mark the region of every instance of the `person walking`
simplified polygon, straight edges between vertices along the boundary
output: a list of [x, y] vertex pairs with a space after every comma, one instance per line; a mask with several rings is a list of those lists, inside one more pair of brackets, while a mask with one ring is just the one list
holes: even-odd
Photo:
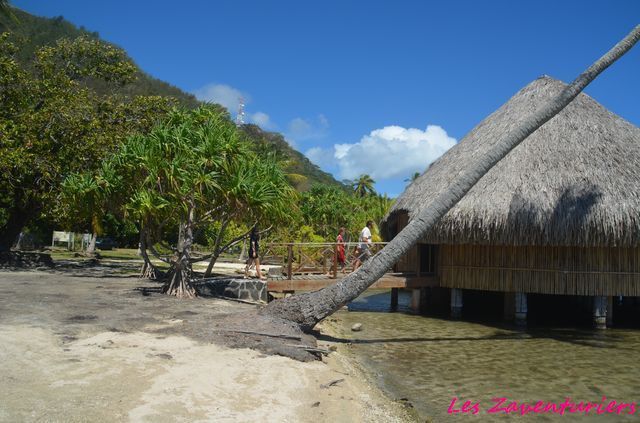
[[354, 270], [361, 266], [362, 263], [369, 259], [372, 255], [371, 249], [372, 237], [371, 230], [373, 227], [373, 221], [368, 220], [365, 227], [361, 231], [360, 233], [358, 246], [359, 254], [357, 255], [356, 262], [354, 266]]
[[245, 270], [245, 278], [248, 278], [249, 267], [253, 264], [255, 264], [256, 272], [256, 276], [260, 279], [262, 279], [262, 276], [260, 268], [259, 255], [259, 244], [260, 236], [259, 232], [258, 225], [255, 225], [252, 230], [250, 234], [249, 241], [249, 258], [248, 258]]
[[[345, 247], [344, 238], [345, 228], [341, 227], [338, 234], [336, 238], [336, 266], [340, 266], [342, 273], [344, 274], [346, 269], [345, 260]], [[337, 272], [337, 267], [336, 270]]]

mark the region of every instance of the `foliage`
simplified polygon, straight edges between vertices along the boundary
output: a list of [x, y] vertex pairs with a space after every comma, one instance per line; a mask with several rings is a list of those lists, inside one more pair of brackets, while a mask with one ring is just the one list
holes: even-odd
[[[134, 221], [142, 228], [143, 248], [147, 246], [161, 259], [171, 264], [173, 275], [180, 273], [177, 291], [169, 286], [168, 291], [177, 295], [194, 295], [188, 281], [191, 273], [191, 263], [200, 259], [192, 256], [192, 247], [199, 229], [204, 229], [206, 238], [216, 247], [212, 255], [217, 257], [231, 234], [236, 234], [239, 227], [247, 228], [258, 222], [283, 222], [287, 217], [291, 202], [297, 196], [275, 159], [270, 156], [261, 157], [252, 152], [247, 143], [240, 137], [236, 127], [218, 107], [206, 105], [190, 111], [173, 109], [165, 121], [155, 126], [149, 133], [133, 135], [122, 145], [103, 169], [114, 169], [109, 178], [119, 188], [112, 192], [111, 199], [122, 200], [121, 205], [130, 220]], [[152, 246], [166, 238], [164, 231], [169, 228], [177, 230], [176, 245], [166, 246], [174, 253], [169, 257], [159, 255]], [[108, 177], [104, 171], [101, 177]]]
[[[35, 16], [18, 9], [13, 8], [9, 10], [15, 14], [16, 20], [0, 14], [0, 32], [10, 32], [14, 40], [20, 41], [21, 48], [16, 54], [16, 59], [22, 66], [31, 66], [36, 51], [46, 46], [55, 46], [59, 40], [83, 37], [112, 48], [116, 47], [101, 40], [97, 32], [91, 32], [81, 27], [77, 27], [62, 17], [47, 18]], [[128, 97], [141, 96], [157, 96], [170, 97], [185, 107], [196, 107], [198, 102], [193, 95], [185, 92], [173, 86], [148, 75], [136, 67], [133, 75], [135, 79], [129, 84], [115, 88], [111, 85], [99, 79], [91, 78], [84, 80], [83, 84], [99, 94], [117, 94]], [[128, 63], [132, 61], [125, 56]]]
[[[392, 204], [392, 200], [386, 196], [372, 195], [361, 197], [353, 193], [348, 193], [340, 189], [324, 185], [314, 185], [309, 191], [301, 194], [301, 225], [309, 226], [326, 241], [334, 241], [340, 227], [345, 227], [347, 232], [347, 238], [357, 239], [359, 232], [369, 219], [376, 223], [380, 222], [386, 214]], [[375, 241], [380, 240], [379, 235]], [[300, 239], [299, 234], [295, 239]]]
[[367, 174], [362, 174], [358, 178], [352, 182], [352, 186], [355, 194], [360, 197], [364, 197], [368, 195], [372, 195], [376, 193], [374, 187], [375, 181]]
[[0, 242], [4, 248], [12, 242], [16, 234], [31, 218], [50, 216], [58, 197], [62, 180], [71, 173], [89, 171], [98, 167], [103, 159], [127, 136], [133, 132], [146, 130], [170, 105], [170, 100], [158, 97], [126, 99], [116, 96], [99, 96], [84, 86], [82, 80], [89, 78], [101, 79], [115, 86], [129, 82], [134, 76], [135, 68], [122, 51], [91, 39], [61, 40], [54, 46], [48, 46], [37, 50], [31, 66], [24, 66], [14, 58], [20, 48], [9, 40], [10, 34], [0, 34], [0, 193], [0, 205], [4, 212], [0, 219]]
[[337, 181], [329, 174], [321, 170], [318, 166], [314, 164], [305, 156], [291, 147], [281, 134], [273, 132], [264, 131], [256, 125], [246, 124], [241, 127], [241, 131], [249, 139], [252, 150], [259, 155], [274, 154], [276, 158], [284, 164], [284, 168], [288, 175], [290, 182], [295, 186], [298, 191], [305, 191], [315, 184], [323, 184], [340, 188], [344, 190], [345, 186], [341, 183]]

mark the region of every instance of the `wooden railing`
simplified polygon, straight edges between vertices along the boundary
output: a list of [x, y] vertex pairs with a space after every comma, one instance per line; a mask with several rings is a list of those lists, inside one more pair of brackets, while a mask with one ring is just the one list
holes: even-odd
[[[265, 264], [280, 265], [284, 274], [290, 279], [296, 274], [326, 274], [335, 279], [342, 270], [338, 266], [338, 253], [340, 248], [338, 243], [269, 243], [261, 256], [261, 262]], [[354, 242], [344, 242], [343, 244], [345, 252], [345, 273], [353, 271], [360, 253], [355, 251], [360, 243]], [[376, 253], [385, 246], [387, 242], [376, 242], [368, 244], [372, 254]]]

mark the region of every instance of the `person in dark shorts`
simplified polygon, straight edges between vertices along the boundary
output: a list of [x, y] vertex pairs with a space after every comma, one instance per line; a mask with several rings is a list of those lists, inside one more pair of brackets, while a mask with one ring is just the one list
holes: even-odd
[[248, 272], [251, 265], [255, 263], [256, 271], [256, 276], [262, 280], [262, 275], [260, 270], [259, 253], [259, 244], [260, 236], [259, 232], [258, 225], [255, 225], [252, 230], [250, 234], [249, 241], [249, 258], [248, 258], [245, 270], [245, 277], [248, 277]]

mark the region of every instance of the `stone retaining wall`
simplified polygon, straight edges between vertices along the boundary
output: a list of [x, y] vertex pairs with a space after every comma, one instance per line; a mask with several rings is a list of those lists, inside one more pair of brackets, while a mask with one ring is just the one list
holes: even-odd
[[196, 281], [196, 287], [200, 295], [220, 296], [235, 299], [266, 303], [267, 301], [267, 286], [266, 282], [255, 279], [250, 279], [227, 277], [218, 277]]

